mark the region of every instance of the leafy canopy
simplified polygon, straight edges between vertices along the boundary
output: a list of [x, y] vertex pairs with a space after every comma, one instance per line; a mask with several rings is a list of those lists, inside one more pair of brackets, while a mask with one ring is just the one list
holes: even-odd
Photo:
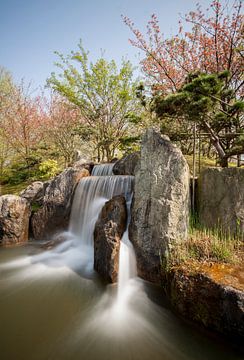
[[228, 80], [231, 75], [227, 70], [218, 74], [193, 73], [188, 76], [185, 83], [179, 91], [165, 97], [161, 95], [155, 96], [153, 107], [157, 114], [160, 118], [167, 117], [171, 117], [172, 121], [176, 117], [182, 117], [188, 121], [197, 123], [200, 129], [205, 130], [209, 135], [211, 141], [217, 151], [223, 166], [227, 166], [227, 160], [230, 156], [244, 153], [244, 102], [237, 98], [235, 93], [232, 89], [228, 87]]
[[65, 57], [59, 53], [55, 53], [59, 56], [60, 62], [56, 64], [63, 72], [57, 76], [54, 72], [48, 80], [48, 84], [57, 92], [79, 108], [86, 121], [86, 129], [92, 132], [91, 139], [97, 152], [98, 160], [111, 160], [117, 147], [119, 146], [121, 137], [122, 138], [127, 134], [127, 114], [134, 111], [136, 106], [135, 85], [133, 78], [133, 69], [130, 62], [123, 60], [120, 70], [118, 69], [114, 60], [109, 62], [103, 58], [98, 59], [95, 63], [89, 62], [88, 55], [80, 42], [77, 52], [72, 52], [69, 56]]

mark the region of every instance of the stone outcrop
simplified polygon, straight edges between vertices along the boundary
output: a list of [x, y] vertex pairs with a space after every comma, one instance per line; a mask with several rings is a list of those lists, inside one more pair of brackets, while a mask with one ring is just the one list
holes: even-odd
[[9, 245], [21, 243], [28, 241], [28, 235], [30, 212], [30, 206], [26, 199], [18, 196], [12, 195], [4, 195], [0, 197], [0, 245]]
[[117, 281], [119, 262], [119, 257], [120, 241], [126, 228], [127, 214], [125, 197], [119, 195], [106, 202], [100, 214], [95, 226], [94, 235], [94, 269], [107, 281], [112, 283]]
[[[200, 324], [209, 329], [217, 331], [228, 336], [228, 338], [243, 344], [244, 332], [244, 291], [229, 285], [221, 284], [206, 273], [195, 272], [189, 267], [189, 270], [181, 269], [172, 270], [169, 283], [169, 297], [174, 308], [183, 316]], [[218, 273], [218, 278], [221, 276]]]
[[137, 170], [139, 163], [140, 158], [140, 154], [139, 152], [135, 152], [133, 153], [132, 153], [115, 162], [113, 169], [113, 173], [116, 175], [132, 175], [134, 176]]
[[86, 161], [85, 159], [81, 159], [77, 161], [73, 164], [72, 168], [78, 170], [80, 170], [85, 169], [89, 171], [89, 173], [90, 175], [94, 166], [94, 163], [90, 161]]
[[38, 240], [41, 239], [47, 239], [57, 231], [65, 230], [68, 225], [74, 191], [77, 184], [82, 177], [89, 176], [89, 171], [84, 168], [80, 170], [78, 169], [68, 168], [48, 183], [43, 200], [43, 206], [34, 213], [31, 219], [31, 225], [33, 237]]
[[204, 170], [201, 174], [199, 180], [198, 200], [199, 208], [199, 220], [202, 225], [208, 228], [217, 228], [228, 233], [237, 234], [241, 235], [244, 239], [244, 169], [240, 168], [210, 168]]
[[41, 206], [43, 202], [44, 195], [45, 189], [44, 183], [40, 181], [35, 181], [26, 188], [20, 194], [21, 197], [26, 199], [30, 204], [37, 204]]
[[131, 212], [131, 222], [129, 228], [129, 237], [135, 249], [138, 267], [138, 272], [144, 279], [155, 282], [160, 282], [162, 265], [165, 261], [171, 245], [178, 240], [181, 240], [187, 237], [189, 209], [189, 169], [187, 163], [180, 150], [174, 145], [170, 141], [167, 136], [162, 136], [150, 128], [143, 137], [139, 165], [135, 175], [134, 195]]

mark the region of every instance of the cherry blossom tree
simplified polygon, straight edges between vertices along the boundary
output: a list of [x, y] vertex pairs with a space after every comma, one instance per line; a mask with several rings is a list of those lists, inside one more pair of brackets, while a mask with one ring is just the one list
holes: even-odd
[[[159, 90], [165, 94], [178, 91], [183, 84], [187, 75], [192, 72], [199, 71], [202, 73], [218, 73], [227, 69], [231, 74], [227, 86], [231, 85], [238, 95], [243, 96], [243, 79], [241, 75], [244, 67], [244, 54], [243, 37], [244, 31], [242, 9], [242, 0], [234, 0], [231, 5], [228, 1], [222, 5], [220, 0], [213, 0], [210, 4], [210, 8], [204, 12], [198, 3], [196, 10], [190, 12], [180, 19], [178, 33], [170, 38], [165, 38], [164, 34], [161, 32], [157, 16], [154, 13], [147, 25], [147, 34], [145, 36], [137, 29], [132, 21], [127, 17], [123, 17], [125, 24], [131, 29], [136, 39], [130, 40], [131, 44], [141, 50], [145, 56], [141, 62], [142, 68], [150, 83], [154, 91]], [[190, 26], [190, 30], [184, 30], [185, 25]]]
[[[132, 45], [138, 48], [145, 54], [141, 62], [143, 72], [146, 76], [146, 82], [156, 103], [156, 113], [160, 116], [163, 129], [172, 138], [189, 142], [192, 137], [192, 133], [203, 130], [207, 133], [210, 144], [214, 147], [220, 157], [222, 166], [228, 165], [228, 158], [233, 154], [240, 156], [243, 151], [243, 111], [244, 81], [243, 77], [244, 61], [244, 44], [243, 40], [244, 30], [242, 8], [242, 0], [227, 1], [223, 3], [219, 0], [212, 0], [209, 8], [204, 11], [198, 3], [195, 10], [180, 18], [178, 33], [168, 39], [161, 32], [157, 16], [153, 14], [147, 25], [147, 34], [143, 35], [128, 17], [123, 17], [124, 21], [136, 37], [130, 41]], [[205, 75], [211, 80], [223, 73], [229, 74], [223, 78], [225, 83], [221, 83], [221, 92], [207, 95], [212, 105], [205, 111], [193, 116], [188, 110], [181, 113], [182, 104], [174, 106], [185, 91], [185, 84], [188, 78], [202, 76], [195, 81], [191, 95], [192, 99], [199, 96], [199, 87], [195, 86], [198, 80], [202, 91], [203, 87], [201, 82]], [[175, 107], [174, 116], [169, 117], [165, 107], [170, 98], [171, 108]], [[234, 121], [230, 111], [234, 111], [235, 117]], [[235, 113], [237, 104], [240, 108]], [[216, 120], [209, 122], [208, 118]], [[203, 91], [201, 97], [206, 96]], [[173, 94], [177, 96], [168, 98]]]
[[4, 108], [4, 120], [2, 124], [2, 128], [3, 134], [6, 140], [11, 147], [26, 164], [28, 168], [33, 154], [37, 149], [40, 143], [43, 139], [43, 131], [45, 128], [44, 124], [46, 116], [43, 106], [41, 97], [32, 98], [29, 93], [29, 86], [26, 90], [23, 84], [15, 87], [9, 96], [7, 104]]
[[62, 97], [53, 95], [51, 99], [48, 104], [48, 122], [45, 134], [46, 141], [50, 143], [51, 141], [51, 146], [54, 146], [59, 156], [63, 157], [66, 167], [72, 163], [76, 149], [80, 147], [82, 140], [82, 130], [85, 123], [84, 119], [82, 116], [79, 108]]

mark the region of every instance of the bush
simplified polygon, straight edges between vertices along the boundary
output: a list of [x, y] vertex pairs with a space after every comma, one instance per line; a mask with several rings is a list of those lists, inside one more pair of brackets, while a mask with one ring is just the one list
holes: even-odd
[[34, 176], [35, 171], [34, 168], [30, 167], [27, 167], [26, 164], [20, 163], [14, 163], [10, 169], [8, 176], [5, 180], [6, 180], [5, 183], [7, 183], [11, 185], [17, 185], [25, 181], [33, 176]]
[[54, 177], [59, 171], [59, 169], [58, 164], [56, 160], [48, 159], [49, 160], [42, 161], [39, 166], [39, 176], [40, 178], [45, 180]]

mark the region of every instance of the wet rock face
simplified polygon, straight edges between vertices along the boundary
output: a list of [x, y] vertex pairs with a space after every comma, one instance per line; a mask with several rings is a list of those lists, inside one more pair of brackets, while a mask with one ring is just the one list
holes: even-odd
[[117, 281], [119, 265], [119, 257], [120, 241], [126, 228], [127, 215], [126, 202], [123, 196], [119, 195], [106, 202], [100, 214], [95, 226], [94, 235], [94, 269], [107, 281], [112, 283]]
[[116, 175], [135, 175], [139, 162], [140, 158], [140, 154], [139, 152], [135, 152], [128, 155], [117, 161], [116, 162], [113, 168], [113, 173]]
[[44, 183], [40, 181], [35, 181], [26, 188], [20, 194], [21, 197], [26, 199], [30, 204], [34, 204], [42, 205], [43, 201], [45, 186], [44, 188]]
[[199, 204], [199, 220], [204, 227], [213, 228], [218, 228], [222, 231], [233, 234], [237, 234], [244, 239], [244, 169], [240, 168], [210, 168], [204, 170], [201, 174], [199, 180], [198, 202]]
[[164, 136], [163, 137], [152, 129], [148, 129], [142, 140], [140, 160], [135, 176], [134, 194], [131, 212], [131, 220], [129, 228], [129, 237], [135, 249], [138, 267], [138, 272], [140, 276], [147, 280], [160, 283], [161, 277], [162, 264], [167, 257], [167, 253], [173, 243], [180, 239], [183, 239], [187, 237], [189, 211], [189, 169], [185, 159], [179, 149], [169, 141], [168, 137]]
[[181, 269], [176, 271], [172, 271], [170, 282], [170, 287], [169, 294], [172, 304], [180, 314], [187, 318], [195, 321], [208, 328], [230, 336], [232, 340], [243, 341], [244, 333], [244, 292], [235, 288], [218, 283], [206, 274], [198, 273], [187, 273]]
[[32, 232], [35, 239], [47, 239], [57, 231], [61, 231], [66, 229], [68, 225], [72, 202], [74, 191], [77, 184], [82, 177], [89, 176], [89, 171], [84, 168], [80, 170], [78, 169], [68, 168], [48, 183], [43, 200], [43, 204], [41, 208], [36, 211], [32, 216], [31, 223]]
[[30, 210], [30, 206], [26, 199], [13, 195], [4, 195], [0, 197], [0, 245], [9, 245], [27, 242], [28, 240], [29, 220], [31, 212]]

